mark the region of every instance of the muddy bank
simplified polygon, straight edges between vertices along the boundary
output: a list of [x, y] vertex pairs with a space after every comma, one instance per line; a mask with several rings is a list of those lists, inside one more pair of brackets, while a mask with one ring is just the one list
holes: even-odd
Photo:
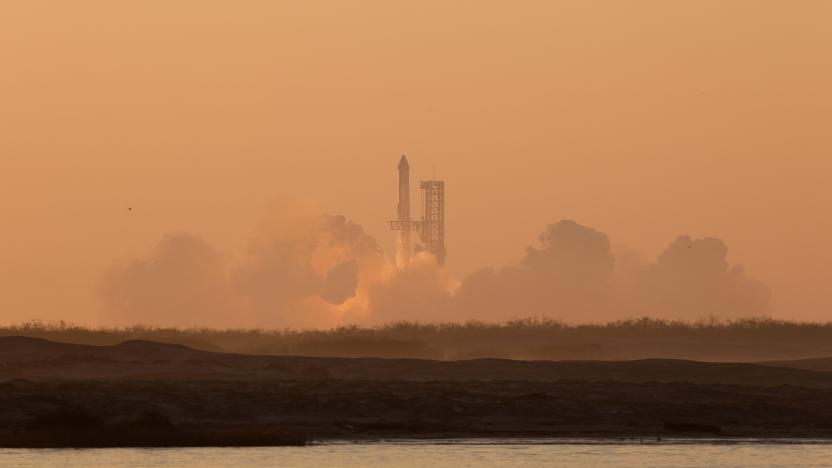
[[112, 381], [37, 382], [13, 381], [0, 384], [0, 445], [8, 445], [49, 415], [64, 412], [84, 415], [80, 423], [60, 425], [60, 431], [73, 431], [89, 417], [112, 429], [143, 414], [152, 414], [155, 421], [167, 421], [162, 427], [141, 429], [147, 434], [168, 431], [212, 437], [217, 434], [289, 434], [311, 439], [434, 438], [471, 437], [654, 437], [661, 435], [740, 437], [811, 437], [832, 438], [832, 390], [788, 386], [774, 387], [656, 383], [588, 383], [499, 381], [487, 382], [410, 382], [390, 381], [244, 382], [210, 381], [188, 382]]
[[303, 435], [265, 431], [254, 431], [231, 427], [204, 428], [183, 428], [173, 424], [168, 417], [156, 410], [134, 408], [116, 415], [79, 404], [70, 403], [35, 409], [33, 414], [15, 422], [0, 432], [0, 447], [11, 448], [100, 448], [123, 447], [207, 447], [214, 446], [237, 447], [268, 446], [303, 446], [308, 442]]

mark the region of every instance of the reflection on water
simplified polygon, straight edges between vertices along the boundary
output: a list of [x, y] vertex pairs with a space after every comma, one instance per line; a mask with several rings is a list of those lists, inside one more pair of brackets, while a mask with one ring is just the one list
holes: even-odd
[[832, 457], [832, 443], [820, 440], [708, 440], [630, 441], [574, 439], [494, 440], [472, 440], [341, 442], [321, 442], [309, 447], [262, 448], [112, 449], [64, 449], [46, 450], [0, 449], [0, 465], [18, 467], [104, 467], [123, 466], [146, 467], [232, 467], [236, 466], [327, 467], [337, 466], [356, 467], [372, 466], [421, 467], [498, 466], [502, 467], [551, 466], [674, 466], [685, 467], [714, 466], [828, 466]]

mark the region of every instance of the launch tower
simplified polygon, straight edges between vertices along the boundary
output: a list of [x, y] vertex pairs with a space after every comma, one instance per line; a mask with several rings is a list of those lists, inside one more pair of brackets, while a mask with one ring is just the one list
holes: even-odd
[[423, 195], [423, 212], [420, 220], [410, 219], [409, 166], [406, 156], [402, 156], [398, 165], [399, 184], [398, 203], [398, 218], [390, 222], [392, 230], [399, 232], [397, 250], [397, 262], [400, 267], [409, 263], [413, 248], [411, 241], [411, 232], [418, 233], [421, 244], [418, 249], [431, 253], [435, 258], [438, 265], [444, 265], [446, 254], [444, 238], [445, 234], [444, 211], [445, 202], [444, 187], [444, 180], [433, 180], [421, 181], [420, 185]]

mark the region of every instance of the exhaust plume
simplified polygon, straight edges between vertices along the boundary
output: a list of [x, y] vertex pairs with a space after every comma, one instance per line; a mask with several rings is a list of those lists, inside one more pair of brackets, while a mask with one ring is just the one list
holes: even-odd
[[679, 236], [652, 262], [643, 262], [636, 254], [621, 247], [614, 254], [607, 234], [567, 219], [547, 226], [518, 263], [497, 269], [485, 267], [457, 281], [426, 252], [416, 253], [408, 264], [400, 269], [382, 252], [376, 240], [355, 223], [342, 216], [321, 215], [288, 208], [255, 232], [244, 256], [230, 262], [203, 239], [190, 234], [166, 235], [148, 258], [109, 269], [99, 287], [106, 324], [200, 325], [204, 326], [325, 327], [353, 323], [369, 324], [402, 320], [428, 321], [503, 320], [533, 316], [572, 321], [595, 322], [647, 315], [666, 318], [698, 319], [705, 316], [732, 317], [768, 315], [771, 311], [769, 291], [764, 284], [746, 274], [741, 266], [728, 264], [726, 246], [720, 239]]

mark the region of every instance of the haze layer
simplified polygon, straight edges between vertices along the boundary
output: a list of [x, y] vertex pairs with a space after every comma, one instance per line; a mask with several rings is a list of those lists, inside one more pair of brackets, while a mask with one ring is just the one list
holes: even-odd
[[[638, 251], [639, 264], [653, 264], [679, 235], [720, 238], [731, 248], [726, 265], [742, 264], [772, 290], [771, 314], [792, 319], [827, 319], [832, 300], [826, 292], [832, 232], [828, 124], [832, 110], [831, 3], [807, 1], [663, 2], [495, 2], [341, 2], [195, 1], [126, 3], [86, 0], [62, 3], [35, 0], [0, 4], [0, 214], [0, 308], [3, 322], [40, 318], [99, 323], [102, 274], [148, 256], [159, 240], [183, 232], [198, 234], [224, 260], [249, 256], [261, 220], [281, 211], [269, 203], [288, 196], [316, 206], [309, 211], [346, 215], [390, 253], [393, 239], [385, 222], [395, 214], [395, 164], [401, 152], [410, 155], [415, 179], [438, 176], [448, 181], [448, 275], [461, 281], [484, 266], [519, 268], [547, 225], [569, 218], [610, 236], [613, 251]], [[337, 304], [350, 288], [334, 280], [323, 294]], [[350, 278], [350, 266], [343, 266], [339, 278]]]

